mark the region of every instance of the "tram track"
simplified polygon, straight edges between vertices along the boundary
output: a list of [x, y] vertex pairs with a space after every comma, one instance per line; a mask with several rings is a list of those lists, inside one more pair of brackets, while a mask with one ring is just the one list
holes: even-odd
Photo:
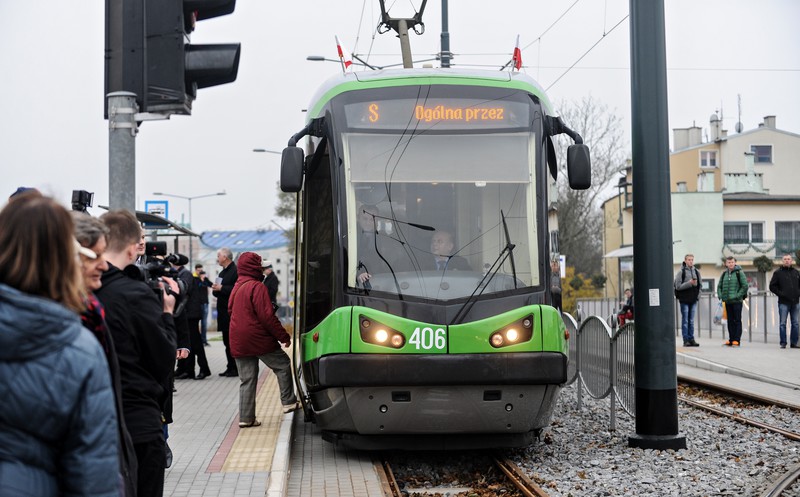
[[[397, 462], [398, 473], [402, 475], [398, 481], [392, 462], [386, 458], [374, 463], [383, 485], [385, 495], [393, 497], [434, 496], [444, 496], [453, 497], [460, 496], [489, 497], [501, 494], [507, 497], [548, 497], [549, 494], [528, 477], [520, 467], [501, 453], [467, 456], [461, 461], [454, 462], [449, 458], [444, 461], [428, 460], [423, 456], [414, 459], [425, 461], [415, 469], [403, 462]], [[431, 481], [431, 468], [444, 476], [441, 480]], [[463, 479], [464, 475], [471, 475], [471, 479]]]
[[[788, 430], [774, 424], [757, 420], [740, 413], [752, 407], [756, 409], [768, 407], [773, 407], [783, 409], [800, 414], [794, 406], [788, 406], [759, 395], [728, 388], [720, 385], [706, 383], [699, 386], [700, 390], [693, 389], [697, 384], [692, 381], [692, 387], [680, 389], [687, 393], [677, 395], [680, 401], [695, 408], [700, 409], [715, 415], [728, 418], [740, 423], [774, 433], [793, 441], [800, 441], [800, 432]], [[724, 407], [728, 402], [735, 403], [731, 408]], [[689, 398], [688, 392], [696, 398]], [[697, 397], [705, 398], [701, 401]]]
[[[682, 380], [684, 384], [689, 383], [711, 393], [702, 394], [711, 397], [720, 396], [726, 399], [732, 399], [736, 404], [731, 409], [690, 398], [685, 395], [678, 395], [678, 400], [694, 408], [778, 435], [793, 441], [800, 441], [800, 433], [777, 426], [773, 424], [760, 421], [736, 412], [736, 410], [745, 410], [753, 405], [757, 408], [779, 408], [797, 413], [798, 409], [794, 406], [784, 404], [754, 393], [729, 388], [711, 383], [686, 382]], [[785, 472], [776, 477], [758, 497], [780, 497], [784, 495], [797, 495], [797, 491], [800, 486], [800, 465], [795, 465]], [[724, 403], [718, 397], [711, 402]]]

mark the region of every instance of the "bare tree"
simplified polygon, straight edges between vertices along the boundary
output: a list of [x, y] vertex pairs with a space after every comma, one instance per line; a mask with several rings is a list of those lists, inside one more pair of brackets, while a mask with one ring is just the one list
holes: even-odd
[[292, 223], [290, 227], [285, 229], [285, 234], [289, 240], [289, 245], [288, 250], [290, 254], [294, 255], [296, 246], [296, 227], [297, 193], [282, 192], [279, 181], [276, 186], [277, 190], [277, 197], [278, 201], [276, 207], [276, 216], [288, 220]]
[[627, 146], [623, 138], [623, 129], [621, 117], [608, 109], [606, 105], [589, 96], [577, 102], [563, 102], [556, 106], [563, 121], [582, 136], [590, 151], [592, 162], [592, 186], [586, 190], [570, 190], [566, 180], [566, 150], [571, 141], [563, 136], [557, 137], [555, 144], [560, 167], [558, 183], [558, 199], [559, 248], [577, 272], [590, 276], [600, 272], [602, 260], [602, 234], [603, 224], [601, 204], [611, 193], [611, 185], [616, 184], [627, 155]]

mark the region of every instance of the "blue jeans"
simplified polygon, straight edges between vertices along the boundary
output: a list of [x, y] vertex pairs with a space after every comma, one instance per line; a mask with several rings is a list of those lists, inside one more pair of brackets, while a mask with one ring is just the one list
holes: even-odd
[[791, 330], [790, 335], [791, 345], [798, 345], [799, 332], [798, 331], [798, 312], [800, 309], [800, 304], [793, 304], [791, 305], [779, 303], [780, 337], [780, 345], [787, 345], [786, 336], [786, 327], [787, 315], [789, 315], [791, 322]]
[[689, 342], [694, 340], [694, 325], [698, 301], [691, 303], [680, 303], [680, 307], [682, 319], [681, 323], [683, 340], [685, 342]]

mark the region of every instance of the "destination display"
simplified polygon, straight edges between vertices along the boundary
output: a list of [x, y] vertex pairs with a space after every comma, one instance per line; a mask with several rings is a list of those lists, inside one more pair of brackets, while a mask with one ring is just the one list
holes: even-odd
[[354, 129], [431, 129], [442, 130], [488, 128], [528, 128], [529, 122], [530, 104], [517, 101], [455, 98], [449, 99], [399, 99], [366, 101], [344, 105], [348, 128]]

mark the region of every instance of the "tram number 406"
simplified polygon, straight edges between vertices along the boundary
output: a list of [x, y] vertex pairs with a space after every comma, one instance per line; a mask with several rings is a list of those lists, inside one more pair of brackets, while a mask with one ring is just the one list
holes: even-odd
[[423, 328], [417, 327], [412, 334], [409, 340], [410, 344], [415, 346], [417, 350], [428, 350], [432, 349], [443, 350], [446, 348], [446, 331], [442, 328], [433, 329], [429, 327], [425, 327]]

